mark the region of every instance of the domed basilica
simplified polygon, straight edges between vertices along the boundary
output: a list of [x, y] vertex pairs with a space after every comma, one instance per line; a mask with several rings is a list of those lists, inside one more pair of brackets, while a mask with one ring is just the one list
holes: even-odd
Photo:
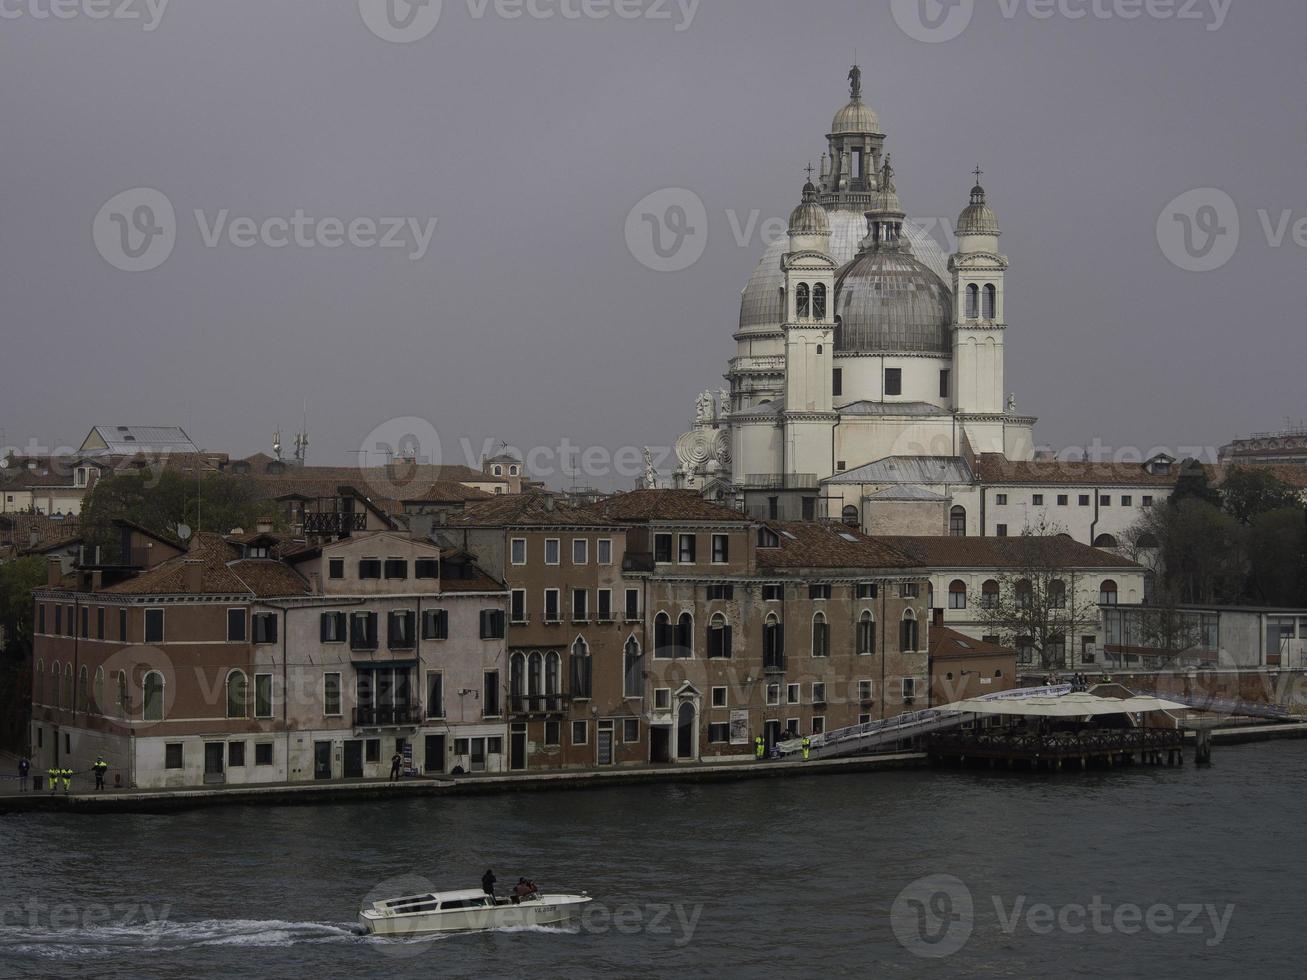
[[1004, 397], [1005, 277], [1009, 261], [999, 250], [1000, 225], [978, 180], [956, 226], [957, 252], [948, 257], [924, 230], [907, 219], [876, 113], [862, 99], [862, 72], [856, 65], [850, 73], [850, 101], [834, 116], [817, 182], [808, 181], [790, 218], [788, 236], [771, 243], [742, 293], [736, 352], [725, 375], [730, 388], [700, 397], [695, 427], [678, 441], [677, 484], [739, 499], [766, 493], [775, 515], [777, 494], [797, 493], [781, 510], [812, 512], [821, 482], [872, 463], [903, 457], [956, 458], [991, 452], [1019, 461], [1032, 458], [1034, 418], [1016, 415], [1014, 399]]

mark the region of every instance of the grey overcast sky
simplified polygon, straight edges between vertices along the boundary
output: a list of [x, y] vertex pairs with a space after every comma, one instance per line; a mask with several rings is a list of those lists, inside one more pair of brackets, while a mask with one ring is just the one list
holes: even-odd
[[[307, 401], [313, 463], [348, 465], [371, 431], [397, 416], [429, 419], [450, 462], [463, 461], [459, 441], [505, 440], [519, 447], [668, 445], [689, 424], [697, 391], [722, 386], [742, 289], [764, 246], [758, 229], [741, 245], [734, 226], [787, 215], [847, 93], [846, 73], [856, 47], [910, 216], [956, 219], [979, 162], [1010, 255], [1007, 382], [1046, 446], [1205, 447], [1307, 415], [1301, 386], [1307, 350], [1300, 285], [1307, 241], [1291, 224], [1305, 217], [1307, 3], [1291, 0], [1148, 0], [1074, 0], [958, 0], [954, 11], [927, 0], [619, 0], [633, 18], [588, 16], [580, 0], [533, 0], [534, 13], [506, 0], [445, 0], [438, 24], [422, 39], [393, 44], [371, 30], [380, 0], [171, 0], [54, 0], [67, 18], [49, 17], [52, 0], [0, 0], [0, 392], [4, 445], [75, 446], [92, 424], [182, 424], [205, 449], [242, 455], [269, 448], [275, 426], [292, 435]], [[646, 195], [670, 186], [694, 191], [708, 210], [707, 251], [687, 270], [654, 272], [633, 257], [624, 232], [629, 211]], [[1238, 207], [1239, 247], [1220, 269], [1191, 273], [1166, 258], [1156, 230], [1169, 201], [1197, 187], [1226, 191]], [[251, 230], [236, 218], [293, 218], [297, 208], [317, 219], [438, 219], [427, 251], [407, 224], [399, 248], [379, 248], [364, 234], [338, 248], [232, 244]], [[176, 247], [157, 269], [125, 273], [100, 254], [92, 230], [138, 234], [133, 199], [117, 218], [96, 217], [115, 194], [138, 187], [160, 191], [176, 210]], [[923, 1], [925, 17], [972, 17], [956, 39], [918, 41], [900, 26]], [[1200, 237], [1231, 217], [1218, 205], [1193, 211]], [[431, 9], [395, 9], [424, 31]], [[136, 20], [92, 16], [124, 4]], [[595, 473], [582, 483], [630, 485]]]

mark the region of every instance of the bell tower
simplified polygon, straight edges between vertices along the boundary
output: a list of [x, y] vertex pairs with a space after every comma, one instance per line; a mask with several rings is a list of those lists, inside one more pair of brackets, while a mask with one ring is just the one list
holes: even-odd
[[[1001, 233], [995, 212], [988, 204], [986, 193], [980, 181], [983, 172], [977, 167], [969, 204], [960, 215], [956, 228], [958, 250], [950, 259], [955, 311], [953, 331], [954, 386], [953, 399], [956, 411], [962, 415], [1002, 416], [1005, 411], [1004, 395], [1005, 275], [1009, 265], [1007, 257], [999, 252], [998, 241]], [[1002, 451], [1001, 446], [996, 449], [983, 449], [977, 444], [979, 451]]]

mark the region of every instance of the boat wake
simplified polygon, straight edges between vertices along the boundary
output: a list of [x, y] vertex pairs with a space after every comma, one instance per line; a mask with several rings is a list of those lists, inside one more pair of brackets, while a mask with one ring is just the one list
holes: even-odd
[[164, 921], [123, 926], [90, 926], [58, 929], [45, 927], [11, 927], [0, 929], [0, 950], [22, 955], [63, 959], [156, 951], [164, 953], [224, 946], [259, 948], [311, 943], [360, 942], [366, 940], [351, 923], [335, 924], [275, 920], [211, 919], [188, 922]]
[[[169, 953], [219, 947], [255, 948], [310, 944], [413, 944], [446, 941], [455, 935], [424, 935], [408, 937], [382, 937], [369, 935], [354, 923], [323, 923], [276, 920], [212, 919], [189, 922], [164, 921], [128, 926], [99, 926], [64, 929], [33, 927], [0, 927], [0, 955], [7, 953], [53, 959], [72, 959], [154, 952]], [[523, 925], [485, 930], [481, 933], [577, 934], [579, 928]]]

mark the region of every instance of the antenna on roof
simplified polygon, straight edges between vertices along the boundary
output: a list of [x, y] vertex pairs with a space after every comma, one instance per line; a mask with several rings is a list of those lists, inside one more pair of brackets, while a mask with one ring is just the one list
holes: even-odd
[[176, 528], [177, 537], [182, 541], [186, 541], [190, 539], [193, 533], [192, 529], [187, 525], [183, 523]]

